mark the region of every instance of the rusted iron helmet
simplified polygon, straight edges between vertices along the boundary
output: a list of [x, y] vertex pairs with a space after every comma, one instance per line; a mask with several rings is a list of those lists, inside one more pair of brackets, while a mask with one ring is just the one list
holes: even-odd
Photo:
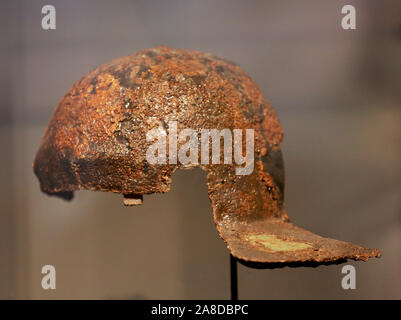
[[171, 123], [177, 123], [177, 130], [191, 128], [199, 131], [203, 129], [254, 129], [254, 160], [252, 174], [237, 175], [234, 164], [198, 164], [207, 174], [207, 186], [217, 229], [232, 255], [245, 264], [260, 266], [268, 265], [291, 266], [342, 262], [347, 259], [362, 260], [380, 256], [380, 251], [349, 243], [322, 237], [293, 225], [283, 209], [284, 189], [284, 169], [280, 146], [283, 136], [283, 132], [273, 108], [264, 98], [256, 83], [236, 64], [211, 54], [159, 47], [115, 60], [90, 72], [77, 82], [61, 100], [47, 127], [33, 166], [43, 192], [71, 199], [74, 191], [82, 189], [113, 192], [124, 194], [124, 204], [140, 204], [144, 194], [169, 192], [174, 170], [192, 168], [194, 164], [172, 163], [168, 161], [164, 164], [150, 164], [146, 159], [146, 153], [152, 142], [146, 139], [147, 133], [156, 128], [166, 135], [172, 130]]

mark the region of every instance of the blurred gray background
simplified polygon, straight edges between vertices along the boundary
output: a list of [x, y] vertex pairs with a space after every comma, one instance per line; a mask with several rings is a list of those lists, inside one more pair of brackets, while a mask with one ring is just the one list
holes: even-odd
[[[254, 78], [267, 98], [274, 105], [285, 131], [283, 147], [286, 169], [286, 209], [294, 223], [318, 234], [381, 249], [384, 257], [366, 262], [349, 262], [357, 269], [357, 289], [345, 291], [341, 287], [341, 266], [268, 270], [256, 270], [239, 266], [239, 297], [243, 299], [310, 299], [401, 298], [401, 125], [401, 1], [348, 1], [210, 1], [2, 1], [0, 5], [1, 35], [1, 132], [0, 298], [13, 299], [105, 298], [172, 299], [229, 299], [229, 255], [214, 226], [203, 171], [197, 170], [176, 172], [171, 190], [168, 194], [145, 196], [142, 208], [125, 208], [120, 195], [97, 192], [79, 191], [70, 203], [41, 194], [31, 166], [45, 127], [59, 100], [81, 76], [101, 63], [147, 48], [161, 45], [210, 52], [237, 62]], [[57, 30], [45, 31], [41, 28], [41, 7], [50, 3], [56, 7]], [[357, 17], [357, 30], [342, 30], [341, 25], [341, 7], [346, 4], [355, 5]], [[57, 289], [45, 291], [41, 286], [41, 267], [47, 264], [55, 265], [57, 273]]]

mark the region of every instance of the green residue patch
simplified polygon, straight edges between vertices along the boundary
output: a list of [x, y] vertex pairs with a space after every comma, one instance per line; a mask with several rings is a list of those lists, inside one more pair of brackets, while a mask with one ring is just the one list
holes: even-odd
[[262, 246], [267, 249], [271, 251], [295, 251], [309, 249], [313, 247], [306, 243], [289, 240], [285, 240], [278, 238], [276, 235], [258, 234], [247, 236], [247, 240], [251, 242], [253, 245]]

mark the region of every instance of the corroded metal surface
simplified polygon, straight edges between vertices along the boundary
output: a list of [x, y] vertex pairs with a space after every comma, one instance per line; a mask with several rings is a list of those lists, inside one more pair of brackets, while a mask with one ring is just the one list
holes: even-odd
[[364, 260], [381, 255], [378, 250], [365, 248], [348, 243], [321, 237], [292, 225], [283, 208], [284, 194], [284, 170], [280, 146], [283, 136], [283, 132], [272, 106], [264, 99], [257, 85], [238, 65], [210, 54], [158, 47], [116, 60], [91, 71], [75, 84], [60, 102], [47, 128], [34, 163], [34, 171], [39, 179], [42, 191], [71, 199], [73, 190], [85, 189], [115, 192], [125, 194], [125, 204], [141, 204], [143, 194], [166, 192], [170, 189], [172, 174], [176, 169], [190, 169], [194, 165], [170, 164], [150, 165], [146, 160], [146, 151], [150, 144], [146, 139], [146, 132], [157, 127], [168, 135], [170, 121], [177, 121], [179, 129], [188, 128], [197, 129], [255, 129], [254, 171], [249, 175], [236, 175], [233, 165], [198, 165], [208, 172], [207, 183], [215, 222], [220, 235], [224, 240], [233, 256], [246, 262], [288, 264], [297, 263], [330, 263], [345, 259]]

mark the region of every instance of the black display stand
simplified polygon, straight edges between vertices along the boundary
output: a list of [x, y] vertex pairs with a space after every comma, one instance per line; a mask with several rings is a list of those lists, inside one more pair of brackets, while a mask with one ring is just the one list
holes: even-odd
[[235, 301], [238, 300], [238, 285], [237, 266], [237, 262], [235, 258], [230, 254], [230, 275], [231, 295], [231, 300]]

